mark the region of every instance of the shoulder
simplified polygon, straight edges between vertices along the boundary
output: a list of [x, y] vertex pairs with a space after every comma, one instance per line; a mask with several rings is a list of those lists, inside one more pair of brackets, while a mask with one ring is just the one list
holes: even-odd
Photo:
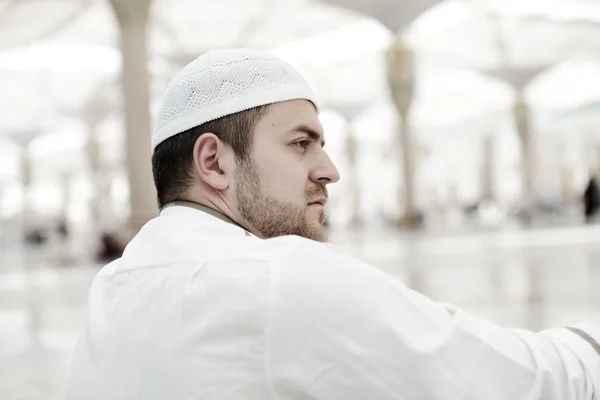
[[274, 268], [278, 269], [280, 274], [298, 274], [307, 275], [314, 274], [323, 275], [340, 273], [346, 275], [353, 273], [367, 273], [379, 270], [365, 262], [348, 254], [331, 244], [319, 242], [296, 236], [283, 236], [261, 241], [246, 249], [250, 256], [268, 261]]
[[330, 244], [321, 243], [298, 237], [275, 238], [269, 243], [265, 243], [265, 248], [273, 247], [271, 263], [272, 271], [272, 299], [282, 305], [287, 302], [292, 307], [319, 308], [325, 301], [333, 306], [337, 304], [346, 311], [351, 303], [363, 306], [370, 304], [374, 306], [385, 302], [386, 298], [405, 288], [401, 282], [374, 266], [350, 255]]
[[[248, 240], [235, 246], [235, 251], [224, 253], [209, 263], [221, 270], [224, 264], [228, 269], [237, 268], [248, 273], [257, 270], [252, 265], [259, 267], [269, 275], [271, 300], [281, 303], [290, 302], [290, 305], [317, 306], [321, 301], [337, 299], [341, 302], [377, 303], [403, 286], [401, 282], [376, 267], [346, 253], [331, 244], [318, 242], [296, 236], [283, 236], [264, 240]], [[310, 301], [307, 297], [310, 292]], [[298, 302], [298, 297], [303, 300]]]

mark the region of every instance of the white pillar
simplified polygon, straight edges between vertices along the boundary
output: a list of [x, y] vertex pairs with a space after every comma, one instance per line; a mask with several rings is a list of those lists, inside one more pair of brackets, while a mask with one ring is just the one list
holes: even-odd
[[521, 148], [522, 184], [522, 195], [527, 207], [531, 206], [535, 195], [535, 170], [536, 166], [535, 153], [535, 144], [533, 132], [531, 130], [530, 109], [522, 95], [519, 95], [513, 108], [516, 126], [520, 140]]
[[574, 190], [574, 183], [573, 185], [574, 177], [574, 172], [572, 166], [567, 164], [563, 164], [560, 168], [560, 186], [561, 198], [564, 203], [569, 203], [575, 199]]
[[94, 128], [90, 126], [90, 132], [88, 137], [87, 150], [90, 173], [93, 186], [93, 193], [89, 207], [94, 230], [98, 233], [104, 232], [109, 229], [113, 229], [114, 217], [113, 208], [110, 197], [113, 176], [111, 167], [104, 164], [101, 158], [101, 146]]
[[100, 200], [100, 187], [99, 176], [101, 168], [100, 152], [100, 148], [94, 126], [90, 126], [90, 131], [87, 140], [86, 149], [89, 166], [90, 177], [92, 182], [93, 193], [89, 207], [91, 219], [95, 229], [98, 229], [101, 219], [101, 210], [99, 206]]
[[494, 177], [495, 169], [495, 160], [494, 137], [491, 133], [483, 137], [482, 144], [482, 149], [481, 188], [482, 186], [481, 200], [488, 201], [495, 201], [495, 175]]
[[351, 212], [350, 223], [353, 225], [357, 225], [361, 223], [361, 219], [360, 182], [357, 164], [357, 147], [356, 138], [352, 128], [348, 127], [345, 139], [345, 150], [348, 163], [350, 198]]
[[61, 210], [61, 214], [60, 218], [66, 222], [69, 220], [69, 210], [72, 200], [71, 184], [72, 182], [72, 173], [66, 171], [61, 174], [60, 179], [60, 183], [61, 189], [63, 193], [63, 202]]
[[149, 76], [147, 66], [148, 60], [147, 25], [151, 0], [109, 0], [112, 6], [119, 24], [122, 61], [122, 83], [124, 99], [124, 108], [126, 135], [126, 163], [130, 192], [130, 206], [131, 210], [127, 232], [127, 236], [133, 235], [150, 219], [157, 215], [156, 194], [151, 172], [151, 134], [149, 104]]
[[24, 146], [21, 154], [21, 181], [23, 197], [21, 224], [22, 222], [22, 230], [27, 233], [32, 226], [33, 221], [33, 217], [31, 214], [31, 206], [29, 198], [29, 190], [32, 178], [32, 161], [27, 146]]
[[414, 53], [405, 43], [400, 34], [387, 52], [388, 81], [393, 99], [401, 119], [400, 130], [399, 134], [401, 143], [403, 165], [402, 163], [404, 190], [404, 207], [405, 211], [402, 225], [411, 227], [417, 225], [417, 214], [415, 198], [416, 192], [415, 178], [416, 174], [416, 150], [410, 130], [410, 111], [414, 95], [415, 73], [415, 64]]
[[[71, 203], [71, 188], [72, 174], [67, 171], [60, 174], [60, 186], [63, 193], [63, 201], [61, 213], [59, 220], [59, 224], [56, 228], [51, 230], [50, 235], [46, 244], [47, 258], [50, 264], [57, 266], [65, 265], [68, 260], [70, 248], [69, 243], [70, 243], [69, 234], [71, 232], [70, 227], [68, 211]], [[64, 238], [61, 231], [58, 231], [64, 227], [66, 230], [66, 234]]]

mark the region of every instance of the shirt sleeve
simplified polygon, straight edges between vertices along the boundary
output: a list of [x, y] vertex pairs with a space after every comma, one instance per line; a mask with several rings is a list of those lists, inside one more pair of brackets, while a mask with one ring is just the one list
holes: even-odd
[[559, 329], [538, 333], [515, 329], [505, 329], [470, 315], [450, 305], [439, 304], [416, 292], [372, 266], [338, 252], [329, 246], [300, 240], [286, 255], [277, 260], [272, 277], [268, 312], [266, 370], [273, 398], [291, 400], [312, 398], [325, 400], [470, 399], [542, 399], [547, 400], [592, 399], [600, 397], [600, 356], [592, 344], [600, 338], [600, 329], [593, 325], [578, 327], [574, 330]]

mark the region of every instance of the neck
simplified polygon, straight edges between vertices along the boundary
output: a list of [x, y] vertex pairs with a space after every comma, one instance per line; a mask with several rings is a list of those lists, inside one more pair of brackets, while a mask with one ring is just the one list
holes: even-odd
[[215, 203], [206, 199], [200, 200], [184, 199], [180, 200], [174, 201], [165, 206], [172, 205], [177, 205], [194, 208], [212, 215], [224, 221], [237, 226], [252, 234], [257, 237], [262, 238], [262, 236], [253, 229], [244, 223], [238, 222], [238, 219], [234, 217], [234, 214], [230, 208], [225, 206], [220, 207]]

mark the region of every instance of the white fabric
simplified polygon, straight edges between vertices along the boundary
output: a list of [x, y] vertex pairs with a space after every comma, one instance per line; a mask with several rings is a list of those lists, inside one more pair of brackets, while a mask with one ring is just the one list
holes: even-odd
[[259, 106], [296, 99], [305, 99], [310, 101], [318, 108], [318, 103], [311, 88], [305, 79], [289, 64], [267, 52], [245, 49], [210, 50], [182, 69], [169, 83], [162, 103], [158, 112], [156, 126], [152, 138], [153, 149], [164, 140], [193, 127], [218, 118]]
[[[467, 314], [452, 306], [437, 304], [375, 268], [339, 252], [333, 247], [294, 236], [265, 240], [246, 236], [244, 230], [192, 208], [171, 207], [146, 225], [128, 247], [122, 259], [108, 265], [98, 275], [90, 289], [88, 321], [73, 358], [68, 398], [72, 400], [188, 400], [192, 399], [263, 400], [401, 400], [421, 399], [550, 400], [591, 399], [600, 396], [600, 358], [584, 340], [564, 329], [540, 333], [503, 329]], [[598, 326], [586, 330], [599, 339]]]

